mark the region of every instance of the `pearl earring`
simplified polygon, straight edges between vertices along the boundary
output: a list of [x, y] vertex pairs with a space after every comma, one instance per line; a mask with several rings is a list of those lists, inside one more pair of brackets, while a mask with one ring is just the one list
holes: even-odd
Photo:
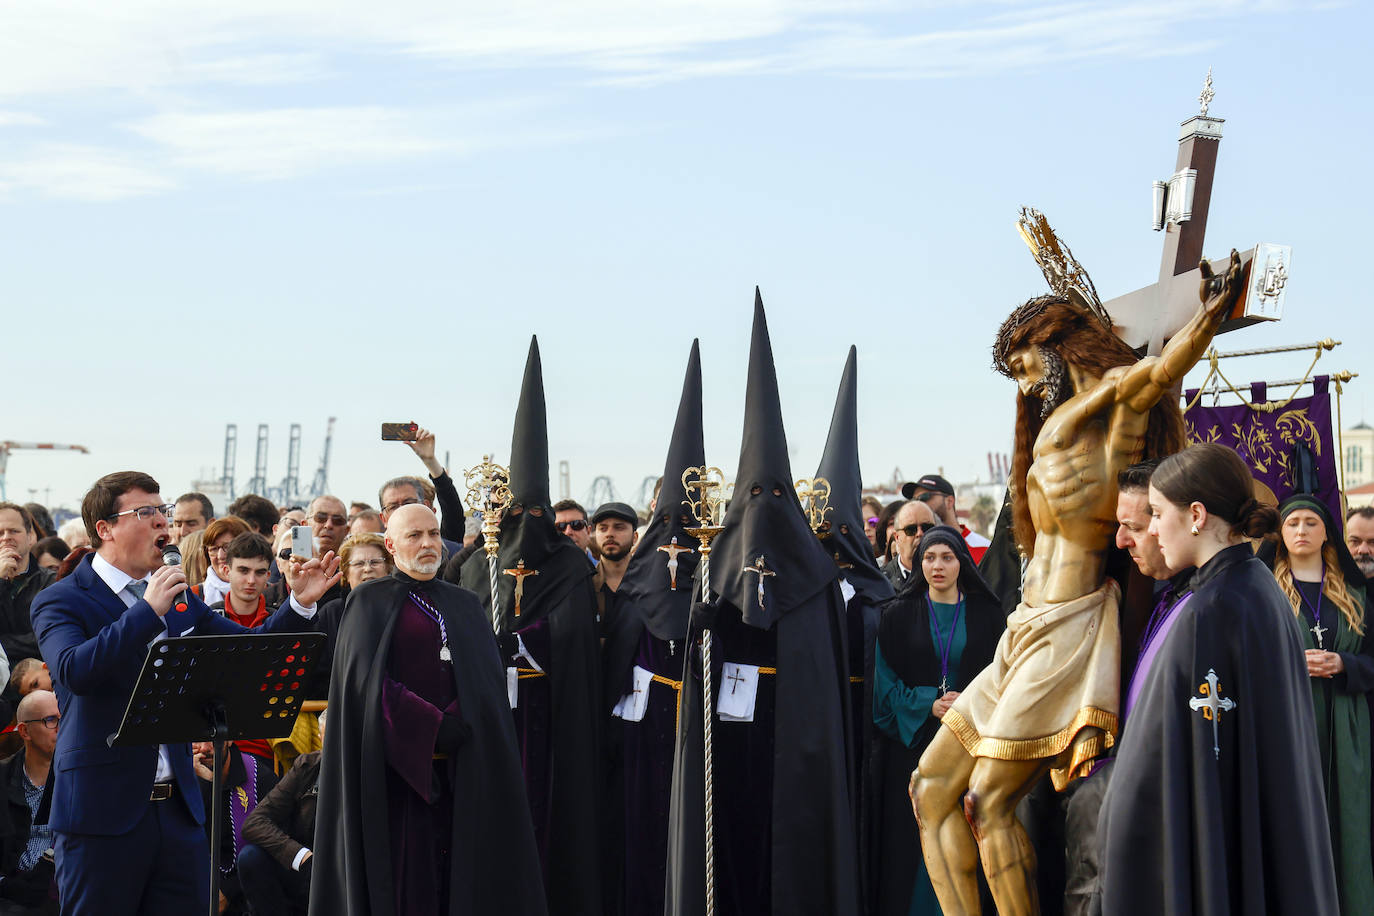
[[1196, 523], [1193, 523], [1190, 530], [1192, 535], [1196, 536], [1200, 534], [1200, 531]]

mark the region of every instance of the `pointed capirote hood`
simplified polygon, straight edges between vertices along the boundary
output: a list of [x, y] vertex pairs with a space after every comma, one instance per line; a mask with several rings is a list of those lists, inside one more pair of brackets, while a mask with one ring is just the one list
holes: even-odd
[[756, 289], [742, 442], [733, 495], [721, 534], [716, 539], [710, 559], [711, 589], [739, 609], [745, 622], [764, 630], [836, 579], [836, 567], [811, 530], [794, 489], [781, 410], [774, 359], [760, 292]]
[[649, 525], [637, 545], [619, 590], [619, 596], [639, 609], [649, 630], [661, 640], [682, 639], [687, 633], [694, 575], [699, 559], [698, 540], [684, 530], [694, 524], [683, 502], [685, 498], [682, 476], [685, 468], [705, 465], [703, 433], [702, 388], [699, 341], [693, 340], [658, 497]]
[[536, 335], [532, 336], [515, 417], [510, 456], [510, 486], [514, 503], [526, 506], [551, 506], [550, 494], [547, 417], [540, 353]]
[[[555, 609], [573, 587], [591, 576], [591, 567], [586, 555], [555, 529], [550, 496], [547, 423], [541, 363], [537, 337], [532, 337], [513, 429], [509, 469], [513, 508], [504, 515], [500, 524], [497, 584], [508, 630], [530, 624]], [[485, 550], [478, 550], [464, 563], [460, 576], [461, 584], [476, 593], [486, 609], [490, 609], [490, 574]], [[515, 582], [522, 581], [522, 619], [513, 617]], [[536, 573], [520, 577], [505, 572], [522, 568]]]
[[862, 487], [858, 448], [857, 413], [857, 349], [851, 345], [842, 375], [824, 451], [816, 475], [830, 483], [829, 508], [826, 514], [829, 530], [821, 545], [834, 559], [841, 577], [874, 602], [892, 597], [893, 587], [878, 566], [866, 534], [862, 512]]

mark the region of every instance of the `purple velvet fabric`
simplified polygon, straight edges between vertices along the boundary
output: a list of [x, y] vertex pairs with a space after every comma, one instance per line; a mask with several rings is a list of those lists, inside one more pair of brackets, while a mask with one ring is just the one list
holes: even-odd
[[[668, 830], [679, 690], [655, 680], [649, 686], [646, 708], [642, 721], [623, 723], [625, 861], [623, 914], [662, 913], [664, 905]], [[633, 664], [677, 683], [682, 676], [685, 641], [677, 639], [675, 649], [644, 627]], [[621, 686], [622, 696], [633, 688], [633, 668]]]
[[1165, 615], [1158, 628], [1147, 645], [1143, 646], [1131, 679], [1123, 709], [1122, 721], [1128, 721], [1130, 713], [1144, 687], [1152, 664], [1167, 636], [1192, 596], [1189, 592], [1173, 605]]
[[435, 743], [444, 713], [459, 714], [451, 664], [439, 661], [441, 643], [439, 626], [411, 601], [404, 602], [394, 628], [383, 687], [382, 712], [388, 770], [386, 790], [389, 803], [392, 865], [397, 916], [447, 913], [452, 806], [446, 781], [446, 766], [434, 760]]

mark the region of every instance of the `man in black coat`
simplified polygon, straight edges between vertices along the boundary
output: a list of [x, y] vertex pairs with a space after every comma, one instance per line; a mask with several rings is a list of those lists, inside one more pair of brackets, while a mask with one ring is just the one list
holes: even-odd
[[472, 594], [437, 578], [443, 547], [437, 517], [423, 505], [408, 505], [391, 515], [386, 541], [397, 567], [391, 577], [366, 582], [350, 592], [336, 647], [320, 783], [310, 911], [344, 916], [467, 913], [545, 914], [544, 896], [502, 667], [491, 628]]
[[0, 785], [4, 806], [0, 811], [0, 916], [57, 913], [53, 860], [51, 854], [52, 834], [45, 824], [35, 825], [34, 821], [52, 763], [60, 717], [56, 696], [49, 690], [36, 690], [25, 696], [18, 708], [18, 731], [25, 744], [17, 753], [0, 763]]
[[55, 573], [39, 566], [29, 553], [36, 541], [33, 520], [24, 507], [14, 503], [0, 502], [0, 643], [10, 668], [23, 658], [41, 658], [29, 613], [34, 597], [54, 581]]
[[[247, 818], [243, 827], [244, 845], [239, 853], [237, 865], [244, 896], [255, 916], [303, 916], [308, 907], [313, 860], [321, 751], [298, 755], [289, 771]], [[326, 714], [320, 714], [321, 729], [325, 727]]]

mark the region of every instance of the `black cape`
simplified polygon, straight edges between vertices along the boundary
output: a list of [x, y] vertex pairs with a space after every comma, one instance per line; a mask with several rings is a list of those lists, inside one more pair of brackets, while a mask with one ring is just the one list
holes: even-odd
[[[809, 527], [793, 487], [771, 348], [760, 297], [756, 292], [744, 429], [734, 497], [710, 557], [710, 581], [720, 609], [712, 628], [712, 676], [719, 697], [721, 665], [726, 661], [776, 668], [776, 675], [760, 675], [754, 722], [726, 723], [713, 711], [717, 903], [718, 914], [855, 914], [860, 907], [852, 785], [852, 753], [845, 610], [834, 565]], [[699, 625], [693, 624], [688, 638], [692, 646], [682, 688], [669, 831], [669, 874], [665, 912], [674, 916], [696, 916], [704, 911], [705, 885], [703, 704]], [[762, 559], [773, 572], [759, 595], [759, 578], [742, 570]]]
[[[498, 542], [498, 591], [502, 619], [500, 629], [503, 666], [521, 668], [528, 664], [515, 658], [515, 636], [518, 632], [547, 674], [547, 692], [542, 678], [520, 682], [520, 708], [514, 711], [536, 839], [545, 856], [545, 882], [550, 913], [595, 913], [601, 910], [599, 825], [604, 811], [602, 771], [603, 712], [599, 644], [591, 567], [584, 553], [555, 529], [549, 493], [547, 427], [541, 363], [537, 341], [532, 339], [513, 430], [509, 481], [513, 503], [524, 510], [503, 516]], [[461, 568], [461, 584], [476, 595], [490, 624], [491, 589], [485, 549], [474, 552]], [[514, 616], [514, 577], [503, 574], [521, 561], [539, 575], [525, 576], [520, 616]]]
[[[1243, 543], [1222, 550], [1198, 570], [1192, 581], [1193, 593], [1155, 657], [1142, 694], [1125, 725], [1100, 819], [1102, 911], [1114, 916], [1264, 913], [1338, 914], [1338, 904], [1309, 686], [1298, 625], [1273, 576]], [[1189, 703], [1210, 695], [1209, 674], [1215, 675], [1217, 699], [1236, 703], [1213, 721]]]
[[[415, 581], [399, 572], [352, 589], [336, 646], [320, 779], [310, 910], [316, 913], [386, 916], [394, 910], [389, 836], [381, 695], [394, 622]], [[450, 913], [546, 913], [545, 899], [505, 685], [505, 675], [490, 627], [472, 594], [437, 579], [426, 591], [443, 617], [453, 655], [454, 680], [463, 717], [472, 729], [472, 736], [449, 761], [454, 810], [450, 868]]]

